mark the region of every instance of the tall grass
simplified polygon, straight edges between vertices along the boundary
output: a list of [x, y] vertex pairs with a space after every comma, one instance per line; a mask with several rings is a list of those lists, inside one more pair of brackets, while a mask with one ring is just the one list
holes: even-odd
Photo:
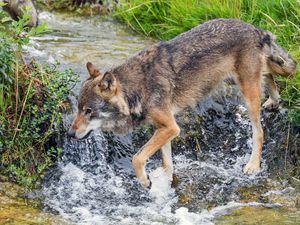
[[[298, 63], [300, 59], [300, 1], [296, 0], [274, 0], [270, 1], [262, 0], [144, 0], [128, 0], [120, 2], [122, 3], [115, 13], [115, 17], [125, 23], [133, 29], [147, 36], [151, 36], [163, 40], [167, 40], [200, 24], [210, 19], [219, 18], [236, 18], [250, 23], [263, 29], [270, 31], [276, 35], [280, 44], [290, 53]], [[300, 80], [299, 75], [293, 80], [278, 79], [282, 90], [283, 99], [286, 104], [291, 110], [291, 118], [296, 124], [300, 125]]]
[[210, 19], [219, 18], [237, 18], [253, 24], [265, 29], [272, 31], [281, 38], [289, 40], [293, 40], [299, 36], [300, 12], [300, 3], [296, 0], [274, 0], [270, 1], [260, 0], [148, 0], [144, 1], [140, 0], [129, 0], [122, 1], [115, 14], [117, 18], [125, 22], [134, 29], [147, 35], [162, 39], [169, 39], [202, 23]]

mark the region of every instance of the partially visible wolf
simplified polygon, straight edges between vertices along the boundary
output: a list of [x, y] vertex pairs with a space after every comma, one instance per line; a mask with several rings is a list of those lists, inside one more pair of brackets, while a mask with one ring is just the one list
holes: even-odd
[[31, 0], [4, 0], [2, 1], [7, 4], [4, 7], [3, 5], [3, 9], [6, 11], [7, 11], [14, 20], [18, 20], [23, 16], [25, 12], [29, 14], [30, 15], [30, 19], [28, 23], [28, 27], [36, 27], [38, 24], [38, 15], [33, 3], [32, 2]]
[[273, 78], [274, 74], [290, 77], [296, 75], [296, 65], [292, 58], [277, 44], [274, 36], [270, 33], [238, 20], [228, 19], [216, 19], [207, 22], [184, 33], [169, 41], [159, 43], [145, 50], [130, 58], [127, 62], [108, 71], [103, 74], [91, 63], [86, 63], [90, 76], [83, 85], [78, 101], [78, 112], [68, 132], [70, 136], [79, 139], [85, 138], [94, 129], [99, 128], [120, 133], [126, 132], [142, 123], [152, 124], [156, 129], [154, 135], [138, 152], [133, 158], [132, 162], [139, 182], [145, 187], [149, 187], [150, 183], [145, 171], [146, 161], [161, 148], [163, 160], [163, 165], [170, 179], [172, 179], [173, 169], [171, 155], [171, 140], [179, 134], [180, 130], [175, 120], [174, 115], [188, 106], [193, 106], [214, 91], [220, 82], [230, 76], [234, 79], [244, 97], [253, 129], [253, 147], [251, 157], [244, 169], [244, 173], [254, 173], [259, 171], [263, 141], [263, 132], [260, 121], [260, 101], [262, 89], [262, 80], [266, 77], [266, 87], [269, 93], [269, 98], [263, 105], [268, 108], [277, 107], [279, 100], [279, 95]]

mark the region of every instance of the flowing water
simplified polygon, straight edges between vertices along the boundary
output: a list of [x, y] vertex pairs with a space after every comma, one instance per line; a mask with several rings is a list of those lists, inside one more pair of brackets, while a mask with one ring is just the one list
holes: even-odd
[[[275, 126], [273, 122], [287, 119], [286, 111], [282, 109], [274, 113], [264, 112], [262, 122], [266, 130], [266, 140], [262, 172], [256, 175], [244, 175], [241, 170], [249, 158], [251, 147], [251, 128], [245, 109], [238, 98], [232, 97], [223, 98], [219, 95], [210, 98], [197, 107], [196, 111], [188, 110], [177, 117], [182, 128], [181, 138], [177, 138], [173, 143], [175, 175], [173, 185], [169, 184], [161, 167], [161, 162], [159, 154], [150, 159], [147, 168], [153, 184], [151, 190], [145, 190], [137, 183], [131, 164], [131, 157], [151, 135], [152, 128], [142, 128], [124, 137], [98, 131], [93, 132], [90, 138], [83, 141], [74, 141], [64, 137], [62, 157], [57, 166], [49, 171], [45, 178], [42, 190], [44, 197], [45, 210], [59, 214], [71, 224], [180, 224], [184, 225], [199, 224], [300, 224], [299, 201], [299, 193], [296, 185], [292, 186], [285, 180], [277, 181], [274, 176], [283, 164], [278, 164], [272, 151], [282, 144], [282, 140], [275, 136], [279, 129], [283, 129], [279, 135], [285, 136], [286, 124]], [[30, 54], [44, 62], [52, 63], [57, 59], [62, 62], [63, 67], [70, 67], [80, 74], [82, 82], [87, 78], [86, 62], [90, 61], [105, 70], [122, 63], [136, 52], [152, 44], [153, 40], [143, 38], [133, 33], [110, 18], [89, 17], [43, 12], [40, 15], [40, 21], [47, 23], [52, 31], [48, 34], [31, 40], [32, 46], [27, 49]], [[73, 116], [65, 115], [65, 127], [67, 128]], [[236, 92], [234, 88], [228, 88], [225, 84], [224, 91], [228, 96], [228, 90]], [[75, 87], [74, 96], [78, 95], [81, 83]], [[74, 111], [76, 105], [72, 96]], [[271, 165], [278, 169], [270, 169]]]

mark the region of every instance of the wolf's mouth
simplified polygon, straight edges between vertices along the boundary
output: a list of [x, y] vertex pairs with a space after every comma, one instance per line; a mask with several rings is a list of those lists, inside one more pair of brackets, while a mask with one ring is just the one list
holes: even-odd
[[90, 134], [92, 131], [91, 129], [86, 135], [81, 138], [71, 138], [74, 140], [78, 141], [79, 140], [83, 140], [87, 139]]

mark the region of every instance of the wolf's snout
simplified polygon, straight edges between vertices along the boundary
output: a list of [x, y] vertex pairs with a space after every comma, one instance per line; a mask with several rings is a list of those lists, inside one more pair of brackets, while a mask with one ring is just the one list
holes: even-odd
[[67, 133], [69, 137], [74, 138], [75, 138], [75, 134], [76, 134], [74, 130], [70, 129], [69, 130]]

